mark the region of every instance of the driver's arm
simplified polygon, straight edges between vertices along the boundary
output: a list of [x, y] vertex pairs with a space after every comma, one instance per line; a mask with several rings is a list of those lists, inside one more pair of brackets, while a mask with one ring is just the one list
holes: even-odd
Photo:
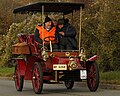
[[40, 30], [36, 29], [34, 35], [34, 40], [39, 43], [42, 44], [43, 42], [43, 41], [40, 37], [39, 31]]

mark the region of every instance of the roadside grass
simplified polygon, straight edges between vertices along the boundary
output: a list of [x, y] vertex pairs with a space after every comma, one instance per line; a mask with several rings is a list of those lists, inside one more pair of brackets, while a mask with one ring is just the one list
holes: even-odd
[[10, 68], [6, 67], [0, 67], [0, 77], [12, 77], [14, 73], [14, 67]]
[[111, 71], [109, 72], [100, 72], [100, 82], [102, 83], [115, 84], [120, 84], [120, 71]]

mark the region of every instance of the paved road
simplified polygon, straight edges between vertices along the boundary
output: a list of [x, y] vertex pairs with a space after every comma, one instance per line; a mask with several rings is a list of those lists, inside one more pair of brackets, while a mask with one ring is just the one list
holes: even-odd
[[35, 94], [32, 88], [32, 86], [31, 81], [25, 81], [24, 88], [22, 92], [20, 92], [16, 91], [14, 84], [14, 81], [10, 80], [0, 80], [0, 96], [120, 96], [120, 91], [118, 90], [112, 90], [98, 89], [97, 92], [90, 92], [87, 87], [80, 87], [75, 85], [73, 89], [71, 90], [67, 90], [65, 86], [62, 84], [44, 84], [44, 88], [43, 89], [42, 94], [36, 95], [38, 94]]

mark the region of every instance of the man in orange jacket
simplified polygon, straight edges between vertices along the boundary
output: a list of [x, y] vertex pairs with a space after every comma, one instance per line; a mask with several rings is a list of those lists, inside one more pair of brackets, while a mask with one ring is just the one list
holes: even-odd
[[53, 47], [52, 45], [54, 51], [54, 49], [58, 49], [58, 47], [56, 41], [57, 36], [56, 32], [56, 28], [54, 27], [51, 19], [47, 16], [46, 17], [43, 25], [38, 25], [36, 28], [34, 36], [35, 41], [39, 43], [41, 46], [44, 42], [45, 48], [46, 46], [49, 50], [50, 48], [49, 40], [50, 41], [52, 41]]

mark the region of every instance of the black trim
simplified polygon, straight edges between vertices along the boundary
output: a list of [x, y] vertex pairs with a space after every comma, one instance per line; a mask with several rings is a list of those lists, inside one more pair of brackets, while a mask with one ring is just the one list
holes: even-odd
[[34, 3], [19, 7], [14, 9], [13, 13], [15, 13], [13, 14], [19, 13], [23, 14], [27, 12], [41, 12], [42, 10], [42, 6], [44, 6], [44, 11], [47, 12], [60, 12], [64, 14], [68, 14], [73, 12], [73, 10], [80, 10], [80, 6], [82, 6], [83, 9], [84, 7], [84, 3], [83, 2], [79, 3], [72, 3], [68, 2], [70, 3], [66, 2], [67, 3], [63, 2], [36, 2], [38, 3]]

